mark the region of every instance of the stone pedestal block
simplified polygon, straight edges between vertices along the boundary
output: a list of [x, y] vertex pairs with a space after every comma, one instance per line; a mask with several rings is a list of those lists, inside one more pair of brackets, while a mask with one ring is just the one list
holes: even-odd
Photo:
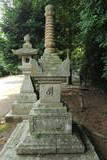
[[[46, 148], [46, 145], [45, 146], [44, 151], [42, 147], [43, 146], [43, 142], [41, 147], [41, 142], [40, 137], [36, 138], [38, 139], [35, 144], [35, 140], [30, 137], [29, 128], [29, 124], [28, 120], [26, 121], [21, 122], [23, 123], [18, 124], [15, 130], [14, 131], [0, 154], [0, 160], [100, 160], [97, 155], [92, 144], [91, 143], [88, 137], [87, 137], [85, 133], [81, 132], [81, 130], [76, 130], [71, 139], [72, 139], [72, 144], [70, 140], [69, 143], [71, 143], [69, 150], [74, 152], [74, 149], [78, 151], [80, 151], [79, 152], [72, 154], [65, 152], [67, 151], [65, 147], [68, 147], [65, 145], [61, 144], [60, 145], [60, 140], [57, 141], [57, 151], [55, 148], [56, 140], [53, 136], [52, 139], [47, 137], [45, 142], [46, 142], [45, 144], [47, 144], [48, 148]], [[77, 134], [76, 133], [80, 134], [84, 139], [86, 148], [85, 152], [83, 145], [82, 145], [79, 137], [75, 135]], [[22, 142], [22, 148], [21, 148], [18, 150], [19, 141]], [[35, 150], [43, 154], [32, 155], [32, 153], [35, 153]], [[64, 142], [63, 136], [61, 142], [65, 143], [66, 145], [66, 139]], [[25, 140], [25, 145], [24, 147], [23, 143]], [[54, 153], [52, 152], [57, 152], [59, 153]], [[49, 155], [49, 151], [51, 152]], [[27, 150], [27, 146], [28, 148], [28, 150]], [[64, 152], [64, 153], [61, 152], [65, 151]], [[32, 146], [30, 145], [33, 144]], [[50, 143], [50, 148], [49, 146]], [[48, 153], [45, 152], [47, 151]], [[61, 147], [61, 151], [60, 149]], [[81, 154], [80, 152], [81, 150]], [[30, 138], [32, 139], [29, 139]], [[26, 153], [27, 152], [27, 155]], [[17, 154], [18, 153], [20, 154]]]
[[38, 135], [38, 136], [34, 138], [31, 136], [30, 136], [29, 132], [25, 135], [24, 139], [22, 139], [18, 145], [16, 151], [17, 149], [17, 154], [22, 155], [26, 154], [35, 155], [42, 154], [40, 155], [53, 154], [74, 154], [85, 153], [85, 147], [80, 137], [77, 137], [76, 134], [71, 135], [67, 134], [59, 135]]
[[32, 108], [34, 103], [36, 103], [37, 99], [35, 92], [34, 94], [34, 90], [31, 80], [30, 75], [25, 75], [23, 83], [21, 88], [20, 93], [16, 100], [15, 101], [12, 105], [12, 110], [7, 114], [5, 118], [7, 122], [10, 122], [15, 120], [20, 121], [20, 120], [28, 118], [28, 116]]
[[50, 103], [52, 104], [48, 103], [46, 104], [36, 103], [30, 113], [29, 118], [30, 129], [30, 133], [34, 136], [45, 134], [49, 134], [47, 135], [54, 134], [52, 135], [59, 134], [72, 134], [72, 118], [71, 114], [68, 113], [65, 106], [62, 105], [62, 103]]

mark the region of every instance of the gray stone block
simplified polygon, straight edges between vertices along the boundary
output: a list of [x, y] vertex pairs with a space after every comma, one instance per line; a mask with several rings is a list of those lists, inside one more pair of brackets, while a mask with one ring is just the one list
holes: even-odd
[[33, 103], [18, 103], [17, 101], [13, 103], [12, 108], [12, 114], [17, 115], [28, 115], [33, 106]]
[[17, 98], [18, 103], [35, 103], [37, 100], [35, 93], [20, 93], [20, 94]]
[[85, 147], [80, 137], [77, 137], [77, 135], [75, 133], [71, 135], [70, 134], [66, 135], [68, 134], [64, 135], [61, 135], [57, 136], [57, 153], [58, 153], [65, 154], [63, 153], [68, 154], [70, 153], [75, 154], [84, 153], [86, 148]]
[[78, 154], [51, 154], [39, 155], [41, 154], [35, 155], [18, 155], [16, 151], [16, 148], [18, 144], [21, 139], [25, 139], [24, 138], [26, 134], [29, 130], [28, 123], [28, 121], [23, 121], [23, 123], [18, 124], [16, 128], [12, 134], [8, 141], [5, 145], [3, 149], [0, 154], [0, 160], [100, 160], [97, 155], [95, 151], [93, 146], [90, 141], [86, 135], [82, 135], [84, 136], [84, 139], [86, 143], [86, 148], [87, 148], [86, 152]]
[[61, 93], [60, 84], [41, 84], [40, 87], [40, 102], [43, 103], [60, 103], [60, 97]]
[[[32, 109], [30, 113], [29, 120], [30, 127], [30, 131], [33, 136], [36, 136], [38, 134], [65, 134], [72, 133], [72, 116], [69, 112], [68, 114], [66, 107], [59, 103], [55, 106], [54, 105], [53, 107], [54, 103], [48, 104], [48, 103], [42, 105], [41, 103], [36, 103], [34, 107]], [[60, 105], [58, 108], [58, 104], [60, 104]], [[52, 106], [50, 105], [52, 104]]]
[[40, 154], [51, 154], [56, 153], [56, 140], [53, 135], [49, 136], [51, 135], [43, 135], [42, 137], [39, 135], [35, 138], [30, 135], [28, 134], [30, 133], [26, 134], [24, 140], [23, 138], [17, 147], [16, 152], [17, 150], [17, 154], [22, 154], [20, 155], [27, 154], [37, 155]]
[[32, 137], [29, 132], [25, 135], [24, 139], [22, 139], [17, 147], [17, 153], [20, 154], [30, 154], [34, 155], [41, 154], [41, 155], [48, 154], [66, 154], [73, 154], [84, 153], [85, 151], [85, 147], [80, 138], [81, 137], [77, 137], [76, 134], [70, 135], [43, 135], [37, 135], [37, 137]]

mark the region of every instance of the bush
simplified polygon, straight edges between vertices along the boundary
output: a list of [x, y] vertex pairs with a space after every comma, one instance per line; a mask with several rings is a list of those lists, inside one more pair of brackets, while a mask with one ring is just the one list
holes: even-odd
[[2, 77], [8, 75], [9, 75], [9, 73], [1, 64], [0, 67], [0, 77]]

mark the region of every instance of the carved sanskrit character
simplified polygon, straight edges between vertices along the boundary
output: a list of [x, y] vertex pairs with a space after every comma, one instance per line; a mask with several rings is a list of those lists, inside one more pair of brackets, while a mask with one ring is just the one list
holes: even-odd
[[51, 87], [46, 91], [46, 95], [53, 96], [53, 87]]

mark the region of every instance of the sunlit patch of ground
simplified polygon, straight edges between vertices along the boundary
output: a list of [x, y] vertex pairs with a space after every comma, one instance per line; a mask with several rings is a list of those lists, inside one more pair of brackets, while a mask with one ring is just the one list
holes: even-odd
[[20, 75], [16, 76], [7, 76], [9, 77], [0, 78], [0, 119], [7, 113], [10, 111], [11, 107], [11, 106], [13, 102], [16, 98], [16, 97], [20, 92], [20, 90], [24, 76], [23, 75]]

